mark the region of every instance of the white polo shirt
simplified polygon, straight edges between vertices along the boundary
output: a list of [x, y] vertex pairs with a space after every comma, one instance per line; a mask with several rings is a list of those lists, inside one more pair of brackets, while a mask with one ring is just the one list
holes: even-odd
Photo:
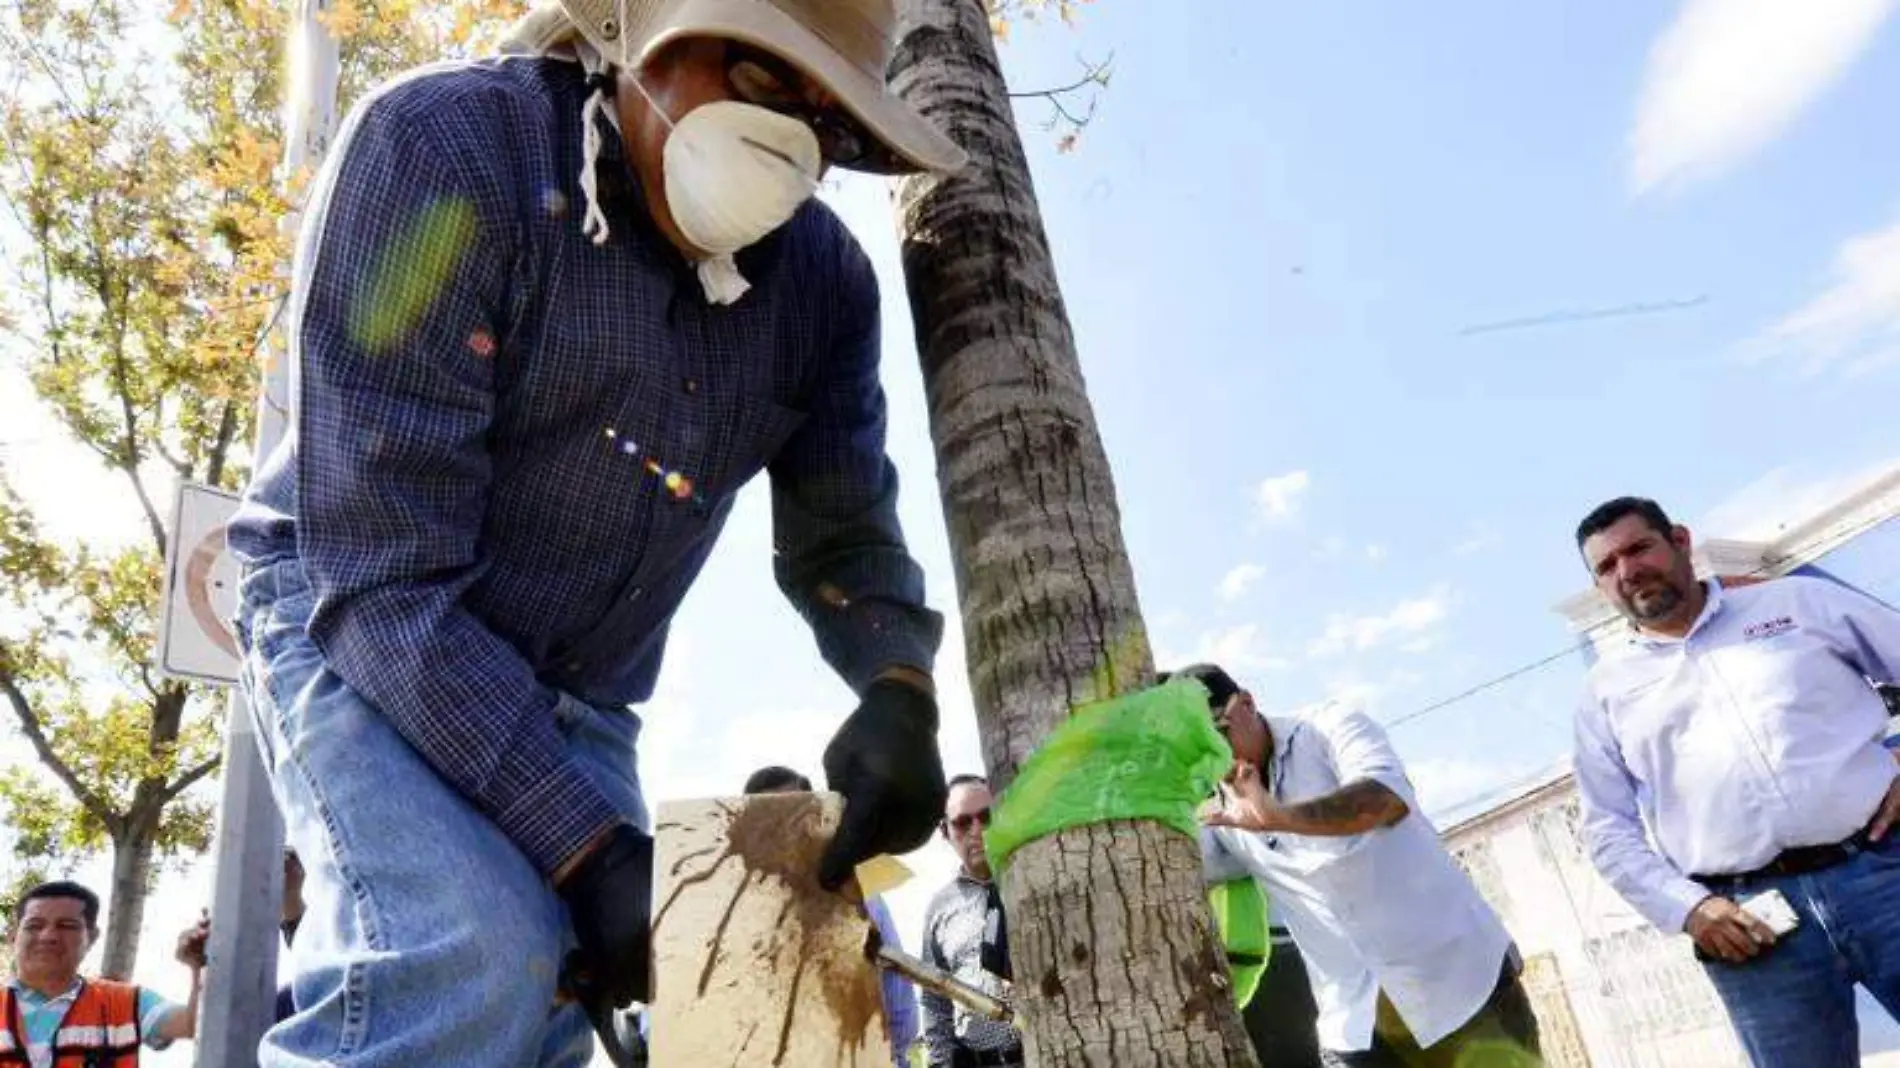
[[1442, 845], [1436, 831], [1419, 811], [1414, 791], [1382, 727], [1362, 712], [1331, 706], [1305, 717], [1265, 717], [1273, 735], [1274, 755], [1264, 774], [1274, 798], [1288, 804], [1313, 799], [1360, 780], [1378, 781], [1403, 799], [1412, 811], [1395, 826], [1347, 837], [1264, 834], [1228, 828], [1202, 829], [1203, 861], [1210, 882], [1252, 875], [1266, 886], [1303, 956], [1318, 1007], [1317, 1032], [1321, 1046], [1343, 1052], [1370, 1049], [1382, 990], [1419, 1044], [1426, 1048], [1457, 1030], [1482, 1008], [1496, 988], [1512, 940], [1499, 919]]

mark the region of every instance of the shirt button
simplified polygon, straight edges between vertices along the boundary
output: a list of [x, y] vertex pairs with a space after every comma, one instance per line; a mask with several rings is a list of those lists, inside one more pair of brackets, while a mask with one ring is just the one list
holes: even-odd
[[569, 659], [563, 666], [564, 670], [570, 673], [575, 673], [580, 671], [584, 665], [579, 659]]
[[643, 596], [644, 592], [644, 588], [640, 586], [635, 586], [629, 591], [627, 596], [628, 600], [637, 600]]
[[689, 395], [696, 395], [699, 389], [699, 383], [697, 379], [689, 377], [683, 380], [682, 387], [685, 393]]

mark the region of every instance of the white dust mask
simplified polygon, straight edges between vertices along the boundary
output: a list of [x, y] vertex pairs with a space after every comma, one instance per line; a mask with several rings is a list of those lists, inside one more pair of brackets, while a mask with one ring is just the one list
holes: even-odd
[[823, 162], [814, 132], [802, 122], [754, 104], [721, 100], [697, 107], [673, 123], [648, 95], [648, 102], [671, 128], [663, 149], [664, 191], [668, 208], [683, 238], [709, 255], [696, 266], [708, 302], [733, 304], [749, 289], [732, 256], [782, 226], [815, 193]]

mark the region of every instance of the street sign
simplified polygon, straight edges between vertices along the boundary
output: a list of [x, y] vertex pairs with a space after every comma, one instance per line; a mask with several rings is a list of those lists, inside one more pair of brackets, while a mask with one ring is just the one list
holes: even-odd
[[160, 672], [170, 677], [215, 684], [235, 684], [238, 678], [240, 657], [230, 622], [236, 611], [239, 568], [226, 547], [226, 525], [238, 506], [238, 495], [196, 483], [180, 483], [176, 497], [167, 552], [165, 589], [161, 605], [158, 642]]

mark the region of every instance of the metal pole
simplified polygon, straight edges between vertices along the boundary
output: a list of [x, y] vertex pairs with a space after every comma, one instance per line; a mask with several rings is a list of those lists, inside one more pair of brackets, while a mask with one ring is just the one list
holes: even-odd
[[[260, 1038], [274, 1021], [278, 940], [282, 885], [282, 828], [244, 694], [234, 687], [227, 701], [221, 795], [216, 842], [212, 923], [195, 1058], [196, 1068], [256, 1068]], [[287, 185], [318, 166], [335, 130], [339, 45], [319, 20], [330, 0], [296, 0], [289, 37], [283, 180]], [[283, 439], [289, 392], [287, 358], [273, 317], [259, 402], [254, 463], [261, 463]], [[282, 224], [295, 235], [298, 213], [294, 206]]]

